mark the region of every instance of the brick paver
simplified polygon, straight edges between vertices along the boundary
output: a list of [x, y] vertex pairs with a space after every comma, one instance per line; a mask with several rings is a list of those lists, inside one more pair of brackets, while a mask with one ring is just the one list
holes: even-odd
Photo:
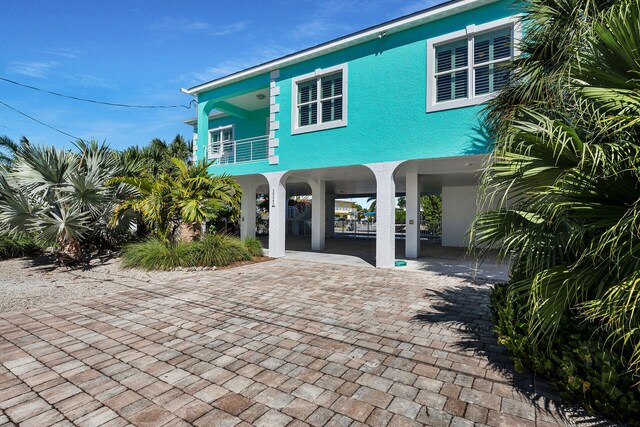
[[503, 349], [496, 344], [487, 305], [490, 285], [442, 275], [280, 260], [213, 272], [177, 273], [173, 282], [150, 284], [129, 279], [126, 274], [103, 277], [92, 271], [79, 272], [79, 280], [101, 282], [104, 278], [131, 287], [131, 291], [0, 315], [0, 425], [22, 424], [43, 427], [55, 425], [106, 426], [178, 426], [182, 425], [213, 426], [324, 426], [487, 425], [492, 426], [561, 425], [572, 422], [563, 408], [531, 374], [516, 374]]

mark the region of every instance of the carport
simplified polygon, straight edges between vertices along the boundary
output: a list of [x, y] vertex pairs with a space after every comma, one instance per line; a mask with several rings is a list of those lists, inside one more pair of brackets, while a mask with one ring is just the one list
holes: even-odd
[[[416, 259], [433, 257], [447, 248], [460, 248], [456, 250], [449, 249], [449, 254], [455, 253], [455, 259], [462, 257], [468, 242], [466, 233], [477, 211], [478, 172], [483, 156], [471, 156], [416, 160], [330, 168], [291, 171], [239, 176], [237, 178], [244, 190], [242, 206], [241, 237], [255, 237], [256, 194], [261, 194], [268, 199], [269, 207], [268, 239], [264, 241], [269, 255], [275, 257], [289, 256], [290, 252], [308, 252], [352, 256], [379, 267], [393, 267], [396, 259]], [[345, 239], [334, 236], [334, 204], [335, 198], [377, 197], [377, 220], [373, 239]], [[426, 194], [441, 194], [443, 214], [441, 243], [419, 240], [420, 196]], [[395, 202], [397, 196], [406, 196], [406, 218], [404, 239], [400, 240], [396, 237]], [[291, 198], [310, 204], [311, 208], [301, 220], [291, 208]], [[291, 221], [305, 221], [302, 227], [291, 227]]]

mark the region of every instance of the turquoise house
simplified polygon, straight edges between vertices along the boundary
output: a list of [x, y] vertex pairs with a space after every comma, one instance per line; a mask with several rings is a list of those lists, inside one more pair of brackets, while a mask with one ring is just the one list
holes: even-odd
[[243, 187], [241, 237], [255, 236], [256, 194], [269, 194], [269, 256], [285, 256], [288, 197], [311, 194], [311, 250], [324, 250], [326, 239], [333, 236], [334, 198], [377, 197], [376, 267], [392, 267], [395, 259], [395, 196], [405, 195], [407, 201], [405, 256], [412, 259], [420, 255], [419, 218], [419, 195], [441, 193], [443, 198], [442, 246], [465, 246], [467, 229], [477, 210], [478, 172], [482, 159], [492, 147], [481, 128], [479, 116], [483, 103], [499, 92], [507, 77], [501, 65], [513, 59], [521, 32], [518, 14], [511, 0], [453, 0], [193, 87], [182, 91], [198, 99], [197, 119], [187, 122], [194, 126], [194, 157], [212, 161], [211, 172], [232, 174]]

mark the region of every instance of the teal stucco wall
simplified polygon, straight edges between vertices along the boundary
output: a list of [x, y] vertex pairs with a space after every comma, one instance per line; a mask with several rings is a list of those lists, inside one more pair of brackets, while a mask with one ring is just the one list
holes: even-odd
[[[275, 135], [280, 141], [275, 153], [279, 158], [278, 165], [270, 165], [265, 161], [211, 168], [213, 173], [225, 172], [236, 175], [284, 170], [307, 169], [424, 158], [433, 158], [485, 153], [491, 148], [479, 128], [479, 117], [482, 105], [426, 113], [426, 99], [427, 39], [462, 29], [471, 24], [481, 24], [517, 14], [512, 0], [493, 3], [449, 17], [281, 69], [277, 84], [281, 88], [277, 100], [281, 110], [275, 115], [281, 126]], [[320, 68], [335, 66], [348, 62], [348, 125], [344, 127], [295, 135], [291, 134], [291, 106], [292, 79]], [[200, 102], [260, 86], [268, 87], [270, 75], [266, 74], [199, 95]], [[243, 137], [240, 133], [242, 119], [236, 126], [238, 138]], [[209, 123], [211, 128], [218, 125], [218, 121]], [[252, 136], [264, 134], [259, 132]]]

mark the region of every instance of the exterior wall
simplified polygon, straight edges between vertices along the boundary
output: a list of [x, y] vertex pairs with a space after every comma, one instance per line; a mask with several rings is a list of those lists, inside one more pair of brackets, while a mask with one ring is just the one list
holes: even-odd
[[[279, 110], [273, 117], [279, 126], [272, 136], [278, 139], [279, 145], [274, 150], [279, 163], [270, 165], [268, 161], [216, 167], [211, 170], [215, 173], [225, 172], [235, 175], [362, 164], [424, 158], [434, 158], [486, 153], [490, 148], [477, 128], [481, 105], [427, 113], [426, 102], [427, 39], [463, 29], [468, 25], [489, 22], [517, 14], [512, 1], [503, 0], [462, 13], [281, 69], [275, 83], [279, 90]], [[348, 62], [348, 123], [346, 127], [294, 135], [291, 134], [292, 79], [304, 74]], [[271, 75], [267, 74], [233, 84], [199, 95], [199, 102], [234, 95], [239, 91], [268, 86]], [[203, 138], [199, 128], [199, 141]]]
[[476, 215], [477, 209], [477, 198], [478, 186], [466, 186], [462, 187], [442, 187], [442, 246], [464, 247], [468, 247], [468, 237], [467, 232]]
[[[214, 129], [223, 126], [234, 125], [234, 139], [241, 139], [264, 135], [268, 135], [267, 125], [268, 113], [268, 109], [262, 109], [251, 113], [249, 117], [245, 119], [233, 116], [228, 116], [220, 118], [209, 120], [209, 129]], [[204, 141], [208, 141], [208, 134], [205, 138]]]

